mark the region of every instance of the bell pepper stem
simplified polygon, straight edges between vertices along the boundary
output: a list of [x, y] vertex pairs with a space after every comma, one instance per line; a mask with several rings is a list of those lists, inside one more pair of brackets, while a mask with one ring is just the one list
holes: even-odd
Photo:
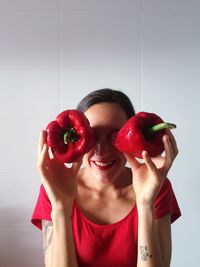
[[156, 132], [167, 128], [172, 129], [176, 128], [176, 125], [172, 123], [163, 122], [165, 123], [161, 123], [148, 128], [148, 133], [151, 134], [155, 133]]
[[74, 142], [77, 140], [77, 133], [75, 129], [74, 128], [70, 128], [64, 133], [63, 140], [64, 138], [64, 143], [67, 144], [71, 142], [73, 143]]

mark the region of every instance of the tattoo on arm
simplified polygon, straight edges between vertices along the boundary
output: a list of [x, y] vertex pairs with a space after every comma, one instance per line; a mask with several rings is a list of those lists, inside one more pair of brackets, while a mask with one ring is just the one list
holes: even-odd
[[141, 260], [143, 261], [147, 261], [149, 259], [147, 258], [152, 258], [152, 254], [149, 254], [148, 249], [147, 251], [147, 246], [140, 245], [139, 247], [140, 249]]
[[51, 221], [42, 220], [44, 221], [42, 221], [43, 231], [43, 253], [45, 254], [52, 241], [53, 235], [53, 225]]

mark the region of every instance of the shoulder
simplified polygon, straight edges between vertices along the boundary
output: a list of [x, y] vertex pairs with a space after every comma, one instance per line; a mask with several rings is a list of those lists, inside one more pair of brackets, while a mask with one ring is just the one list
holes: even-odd
[[162, 198], [167, 194], [173, 191], [171, 182], [170, 181], [168, 178], [165, 178], [160, 188], [156, 201], [157, 201], [161, 198]]
[[181, 214], [177, 200], [171, 183], [169, 179], [167, 177], [163, 182], [158, 195], [154, 203], [155, 210], [156, 214], [156, 218], [160, 218], [166, 215], [170, 215], [171, 220], [171, 224], [173, 222], [181, 216]]
[[167, 188], [169, 188], [167, 189], [172, 188], [172, 186], [171, 181], [167, 178], [165, 178], [162, 184], [161, 189], [162, 190]]

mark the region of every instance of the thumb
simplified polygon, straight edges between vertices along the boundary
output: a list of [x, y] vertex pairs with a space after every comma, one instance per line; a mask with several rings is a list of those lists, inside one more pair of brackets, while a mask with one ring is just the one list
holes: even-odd
[[75, 175], [77, 175], [80, 169], [82, 162], [82, 160], [81, 160], [77, 162], [75, 162], [73, 163], [72, 168]]

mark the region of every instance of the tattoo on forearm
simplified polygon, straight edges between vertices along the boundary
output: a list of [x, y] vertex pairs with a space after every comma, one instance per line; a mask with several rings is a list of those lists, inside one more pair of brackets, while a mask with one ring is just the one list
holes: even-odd
[[45, 254], [48, 248], [52, 241], [53, 233], [53, 229], [52, 229], [53, 227], [52, 222], [48, 221], [44, 221], [42, 222], [43, 224], [43, 236], [44, 234], [43, 239], [43, 253]]
[[145, 246], [141, 245], [140, 247], [139, 245], [141, 257], [142, 262], [143, 261], [147, 261], [149, 259], [147, 258], [152, 258], [152, 254], [149, 254], [148, 249], [147, 251], [147, 246]]

